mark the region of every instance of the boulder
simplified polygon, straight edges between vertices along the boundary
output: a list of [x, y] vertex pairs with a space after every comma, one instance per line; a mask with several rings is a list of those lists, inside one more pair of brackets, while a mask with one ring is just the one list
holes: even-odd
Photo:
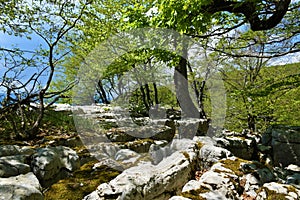
[[20, 154], [20, 147], [19, 147], [16, 145], [3, 145], [1, 146], [0, 147], [0, 157], [7, 156], [17, 155]]
[[[101, 184], [97, 189], [97, 191], [92, 193], [84, 198], [85, 200], [98, 199], [133, 199], [137, 200], [152, 199], [167, 199], [168, 195], [167, 194], [175, 192], [181, 189], [184, 184], [191, 178], [191, 175], [197, 163], [197, 148], [195, 143], [191, 143], [190, 146], [185, 146], [185, 151], [183, 152], [177, 151], [165, 158], [159, 163], [156, 165], [151, 164], [150, 162], [142, 163], [134, 167], [127, 169], [114, 179], [107, 183]], [[181, 146], [178, 143], [177, 146]]]
[[257, 196], [256, 192], [259, 188], [261, 186], [261, 182], [257, 177], [252, 174], [245, 174], [241, 179], [243, 182], [244, 180], [244, 193], [249, 196], [251, 197], [255, 197]]
[[240, 137], [233, 136], [229, 136], [227, 137], [221, 138], [217, 138], [216, 141], [217, 141], [217, 145], [224, 148], [229, 150], [235, 156], [243, 159], [250, 160], [253, 158], [255, 150], [256, 143], [254, 139], [251, 138], [251, 139]]
[[226, 149], [223, 148], [210, 145], [205, 145], [200, 149], [200, 153], [199, 156], [203, 167], [206, 168], [210, 167], [211, 165], [220, 160], [224, 158], [228, 158], [232, 156], [233, 156], [231, 152]]
[[0, 178], [0, 189], [1, 199], [10, 200], [42, 200], [44, 199], [41, 191], [41, 187], [38, 180], [35, 175], [31, 172], [29, 172], [29, 173], [7, 178]]
[[126, 164], [129, 163], [129, 164], [131, 163], [132, 164], [136, 162], [140, 156], [139, 154], [131, 150], [127, 149], [122, 149], [118, 151], [115, 156], [115, 160], [119, 161]]
[[239, 180], [238, 176], [234, 174], [231, 172], [215, 171], [209, 170], [203, 174], [199, 180], [201, 187], [205, 188], [205, 190], [201, 191], [200, 189], [200, 196], [207, 199], [236, 199], [239, 197], [238, 190], [239, 192], [238, 184]]
[[31, 171], [30, 167], [27, 163], [26, 165], [26, 157], [22, 155], [17, 155], [13, 156], [10, 156], [0, 157], [0, 177], [7, 177], [16, 176], [20, 174], [25, 174]]
[[195, 191], [201, 188], [201, 182], [200, 182], [196, 180], [190, 180], [190, 181], [186, 183], [182, 189], [182, 191], [183, 193], [188, 192], [195, 190]]
[[8, 177], [15, 176], [28, 173], [31, 170], [29, 164], [28, 166], [28, 161], [31, 155], [35, 153], [35, 150], [28, 146], [20, 147], [16, 145], [4, 145], [0, 146], [0, 177]]
[[34, 173], [38, 178], [43, 186], [46, 187], [50, 185], [60, 179], [68, 175], [68, 172], [74, 171], [80, 167], [80, 163], [79, 158], [75, 151], [67, 147], [60, 146], [56, 147], [51, 147], [38, 149], [36, 154], [33, 155], [33, 159], [31, 163], [32, 168]]
[[290, 164], [300, 165], [300, 127], [281, 126], [277, 126], [272, 128], [272, 140], [271, 144], [273, 151], [273, 156], [274, 164], [278, 166], [281, 165], [284, 167], [288, 166]]

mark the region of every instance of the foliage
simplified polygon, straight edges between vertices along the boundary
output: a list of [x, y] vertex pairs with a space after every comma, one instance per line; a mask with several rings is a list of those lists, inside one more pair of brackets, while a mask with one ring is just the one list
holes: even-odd
[[[30, 50], [23, 50], [18, 48], [8, 49], [0, 47], [1, 52], [0, 59], [4, 62], [2, 66], [3, 70], [0, 80], [0, 90], [4, 91], [5, 97], [1, 100], [0, 113], [0, 118], [10, 123], [10, 131], [14, 133], [16, 137], [27, 139], [35, 136], [38, 132], [46, 109], [59, 98], [64, 91], [68, 90], [72, 87], [72, 83], [68, 84], [64, 89], [49, 92], [49, 88], [54, 76], [57, 67], [61, 62], [62, 59], [68, 52], [66, 48], [65, 51], [59, 50], [58, 46], [67, 43], [68, 35], [79, 21], [89, 2], [81, 1], [76, 4], [70, 1], [24, 1], [20, 0], [7, 3], [1, 2], [1, 9], [6, 14], [0, 17], [1, 24], [0, 29], [3, 33], [17, 37], [22, 37], [26, 36], [29, 41], [34, 34], [44, 42], [39, 44], [38, 48]], [[49, 100], [47, 107], [44, 101]], [[8, 116], [13, 114], [13, 118]]]
[[[149, 116], [148, 112], [149, 108], [146, 108], [144, 103], [142, 99], [142, 95], [140, 90], [135, 90], [132, 94], [129, 100], [129, 109], [131, 113], [131, 115], [136, 116], [140, 115], [145, 116]], [[162, 86], [158, 88], [159, 104], [160, 107], [169, 108], [174, 107], [178, 107], [178, 105], [175, 94], [167, 88], [163, 86]], [[150, 97], [153, 102], [154, 99], [153, 86], [150, 85]], [[155, 104], [152, 104], [152, 109], [155, 109]]]
[[300, 89], [299, 85], [300, 81], [299, 70], [299, 64], [290, 64], [288, 65], [264, 67], [261, 71], [259, 77], [252, 86], [242, 87], [235, 87], [232, 85], [237, 83], [244, 84], [244, 74], [242, 70], [235, 70], [227, 73], [228, 80], [226, 85], [228, 92], [228, 114], [226, 120], [226, 127], [227, 129], [239, 131], [249, 125], [247, 120], [249, 113], [253, 116], [255, 116], [255, 121], [256, 131], [263, 132], [269, 125], [276, 124], [282, 124], [299, 126], [299, 116], [298, 111], [300, 107], [299, 100], [299, 95]]

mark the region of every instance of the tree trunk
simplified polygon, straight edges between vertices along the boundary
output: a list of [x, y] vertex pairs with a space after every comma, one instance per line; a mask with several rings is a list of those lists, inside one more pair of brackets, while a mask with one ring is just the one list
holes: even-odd
[[151, 97], [150, 90], [148, 83], [145, 84], [146, 93], [147, 101], [150, 108], [153, 104]]
[[181, 57], [179, 62], [177, 66], [175, 66], [174, 76], [174, 80], [175, 88], [177, 99], [180, 105], [183, 115], [184, 115], [189, 118], [197, 118], [202, 117], [199, 112], [197, 108], [194, 104], [190, 96], [189, 92], [187, 74], [187, 60], [184, 58], [187, 58], [187, 49], [188, 48], [184, 47], [183, 52], [183, 57]]
[[103, 103], [108, 104], [110, 104], [110, 101], [108, 99], [102, 83], [100, 79], [98, 82], [98, 85], [99, 93], [103, 102]]
[[144, 88], [141, 84], [140, 86], [140, 90], [142, 95], [142, 99], [145, 106], [147, 110], [149, 110], [149, 106], [146, 100], [146, 95], [144, 89]]
[[256, 132], [256, 122], [255, 118], [256, 118], [254, 115], [250, 114], [247, 115], [248, 127], [249, 129], [254, 132], [255, 130]]
[[158, 97], [158, 93], [157, 86], [155, 82], [153, 82], [154, 94], [154, 98], [156, 106], [158, 106], [159, 102]]

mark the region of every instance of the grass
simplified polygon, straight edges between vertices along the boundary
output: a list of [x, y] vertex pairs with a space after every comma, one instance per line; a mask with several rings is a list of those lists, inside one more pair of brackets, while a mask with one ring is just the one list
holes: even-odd
[[76, 128], [73, 119], [72, 112], [68, 111], [61, 111], [47, 110], [42, 121], [43, 126], [42, 127], [46, 128], [53, 127], [60, 129], [61, 131], [68, 132], [75, 132], [76, 130]]

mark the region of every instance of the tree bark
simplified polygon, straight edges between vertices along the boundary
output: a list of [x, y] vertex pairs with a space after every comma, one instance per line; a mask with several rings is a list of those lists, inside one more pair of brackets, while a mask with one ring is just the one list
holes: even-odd
[[189, 93], [188, 83], [187, 74], [187, 60], [184, 58], [187, 58], [187, 48], [184, 44], [182, 52], [183, 54], [179, 61], [179, 62], [175, 67], [174, 76], [174, 80], [175, 88], [177, 99], [179, 103], [182, 110], [183, 115], [189, 118], [201, 118], [200, 113], [197, 108], [194, 104]]
[[[214, 0], [212, 3], [204, 7], [200, 11], [205, 11], [209, 13], [216, 13], [222, 11], [227, 11], [233, 13], [239, 14], [243, 14], [250, 24], [252, 31], [267, 30], [273, 28], [280, 22], [286, 13], [290, 4], [291, 0], [266, 1], [265, 2], [269, 3], [275, 7], [271, 10], [258, 10], [259, 7], [265, 8], [261, 1], [248, 0], [242, 1]], [[266, 12], [268, 12], [270, 16], [261, 18], [262, 12], [265, 12], [264, 16], [266, 16]]]

